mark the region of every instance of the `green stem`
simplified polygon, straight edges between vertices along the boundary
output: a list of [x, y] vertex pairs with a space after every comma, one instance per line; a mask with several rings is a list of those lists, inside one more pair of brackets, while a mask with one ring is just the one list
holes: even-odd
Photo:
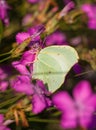
[[11, 52], [10, 51], [2, 54], [0, 54], [0, 57], [3, 56], [10, 54]]
[[8, 111], [4, 109], [0, 109], [0, 113], [4, 113], [4, 114]]
[[11, 58], [10, 56], [1, 60], [0, 59], [0, 63], [1, 63]]
[[2, 103], [0, 103], [0, 108], [1, 108], [7, 105], [15, 102], [21, 98], [25, 96], [24, 95], [20, 95], [14, 98], [10, 99], [9, 99], [6, 101]]
[[34, 122], [47, 123], [59, 123], [59, 120], [54, 119], [52, 120], [53, 119], [48, 120], [50, 119], [45, 119], [33, 118], [28, 118], [28, 120]]
[[50, 111], [55, 110], [57, 109], [55, 107], [51, 107], [46, 110], [48, 111], [52, 110]]
[[56, 112], [51, 115], [55, 117], [56, 115], [56, 117], [60, 115], [62, 113], [59, 111]]
[[83, 72], [79, 74], [77, 74], [73, 77], [77, 77], [90, 73], [91, 72], [92, 73], [96, 71], [94, 70], [88, 70], [90, 71]]
[[9, 92], [9, 94], [14, 91], [10, 88], [11, 89], [9, 89], [5, 91], [4, 90], [4, 94], [8, 94]]

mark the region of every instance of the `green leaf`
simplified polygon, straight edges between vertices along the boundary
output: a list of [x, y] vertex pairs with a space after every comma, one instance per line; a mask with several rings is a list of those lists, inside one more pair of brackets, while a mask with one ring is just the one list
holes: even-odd
[[68, 72], [75, 63], [77, 63], [79, 58], [77, 53], [75, 49], [69, 46], [64, 45], [62, 46], [50, 46], [45, 48], [40, 51], [35, 62], [33, 64], [33, 74], [32, 78], [35, 79], [39, 79], [43, 81], [48, 87], [49, 91], [53, 92], [57, 90], [63, 83]]

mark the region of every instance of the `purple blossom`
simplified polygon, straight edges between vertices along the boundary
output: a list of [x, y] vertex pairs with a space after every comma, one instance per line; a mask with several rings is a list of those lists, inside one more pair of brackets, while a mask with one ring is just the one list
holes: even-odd
[[44, 25], [39, 25], [32, 27], [28, 29], [28, 33], [32, 36], [32, 41], [35, 41], [33, 40], [38, 41], [40, 40], [40, 35], [43, 31], [44, 33], [45, 28]]
[[95, 5], [89, 4], [85, 4], [81, 6], [81, 9], [87, 14], [88, 18], [88, 27], [91, 29], [96, 29], [96, 5], [94, 4]]
[[33, 69], [32, 70], [33, 66], [33, 63], [36, 57], [36, 51], [35, 53], [34, 49], [26, 51], [25, 51], [22, 56], [20, 60], [18, 61], [16, 61], [12, 62], [12, 66], [18, 71], [20, 72], [20, 74], [24, 75], [28, 75], [26, 76], [30, 75]]
[[28, 2], [34, 4], [40, 2], [40, 0], [27, 0]]
[[33, 50], [28, 50], [30, 51], [26, 51], [24, 52], [20, 61], [23, 65], [29, 65], [33, 63], [35, 59], [36, 55], [36, 52]]
[[66, 5], [62, 10], [59, 15], [59, 17], [63, 17], [67, 15], [69, 11], [73, 9], [75, 7], [75, 3], [73, 1], [69, 1]]
[[40, 81], [35, 84], [37, 85], [35, 85], [31, 83], [31, 79], [27, 76], [25, 76], [21, 75], [23, 76], [18, 76], [16, 80], [14, 80], [13, 84], [12, 82], [12, 87], [15, 91], [26, 94], [27, 95], [32, 95], [32, 112], [36, 114], [40, 113], [42, 111], [46, 108], [50, 106], [51, 105], [51, 101], [47, 96], [48, 94], [49, 96], [49, 94], [46, 89], [44, 85], [43, 86], [43, 82], [41, 85]]
[[2, 91], [2, 92], [6, 90], [8, 86], [8, 82], [6, 81], [0, 81], [0, 91]]
[[66, 43], [66, 36], [64, 35], [65, 34], [59, 31], [57, 31], [51, 34], [52, 35], [47, 36], [46, 40], [46, 44], [47, 46], [52, 45], [65, 45]]
[[32, 99], [32, 107], [33, 105], [32, 112], [36, 114], [37, 114], [44, 110], [44, 109], [49, 107], [50, 105], [51, 107], [51, 101], [48, 96], [45, 96], [50, 94], [46, 89], [43, 83], [41, 82], [43, 81], [37, 81], [37, 83], [34, 88], [34, 93]]
[[[34, 85], [31, 81], [31, 71], [28, 70], [26, 66], [27, 64], [28, 66], [27, 62], [28, 64], [31, 59], [30, 55], [29, 54], [29, 58], [27, 61], [28, 55], [27, 57], [27, 52], [25, 55], [25, 58], [22, 58], [21, 61], [16, 61], [11, 64], [21, 73], [19, 74], [23, 74], [21, 76], [17, 76], [17, 77], [14, 81], [13, 80], [11, 85], [14, 90], [18, 92], [23, 93], [27, 95], [32, 95], [32, 112], [36, 114], [40, 113], [42, 111], [46, 108], [50, 106], [51, 105], [51, 101], [50, 100], [46, 95], [50, 95], [49, 94], [44, 85], [41, 81], [37, 81], [36, 85]], [[30, 67], [29, 68], [30, 70]], [[31, 69], [32, 71], [32, 68]]]
[[3, 80], [7, 78], [7, 73], [4, 72], [4, 68], [3, 70], [0, 66], [0, 80]]
[[8, 75], [4, 70], [3, 68], [0, 68], [0, 91], [2, 91], [2, 92], [6, 90], [8, 86], [8, 81], [6, 79]]
[[93, 94], [89, 82], [84, 80], [84, 81], [79, 82], [76, 86], [73, 91], [73, 98], [71, 98], [71, 97], [67, 92], [63, 92], [63, 91], [58, 93], [53, 96], [53, 102], [60, 111], [61, 109], [62, 114], [61, 121], [61, 126], [65, 128], [74, 128], [78, 126], [79, 124], [82, 127], [86, 128], [88, 126], [92, 119], [93, 113], [95, 112], [96, 106], [96, 94]]
[[31, 23], [32, 21], [32, 14], [26, 14], [22, 20], [22, 25], [25, 26]]
[[26, 32], [20, 32], [22, 33], [18, 33], [16, 36], [16, 41], [19, 45], [20, 44], [25, 40], [30, 37], [30, 34]]
[[22, 76], [24, 75], [20, 76], [17, 76], [17, 77], [12, 84], [12, 87], [15, 91], [23, 93], [27, 95], [32, 95], [33, 93], [33, 88], [32, 90], [33, 86], [29, 77], [27, 76]]
[[67, 4], [73, 0], [63, 0], [64, 4]]
[[76, 37], [72, 37], [74, 38], [70, 39], [70, 44], [74, 46], [76, 46], [80, 44], [82, 39], [80, 38], [82, 37], [78, 36]]
[[19, 71], [19, 73], [23, 75], [28, 75], [26, 76], [30, 75], [30, 73], [26, 67], [27, 66], [23, 65], [20, 61], [15, 61], [13, 62], [12, 63], [13, 67], [18, 71]]
[[10, 128], [6, 127], [6, 125], [4, 123], [4, 118], [3, 114], [0, 114], [0, 130], [12, 130]]
[[10, 8], [7, 3], [6, 0], [0, 0], [0, 19], [6, 24], [4, 25], [8, 25], [9, 24], [8, 11]]
[[20, 44], [25, 40], [30, 37], [32, 38], [32, 40], [30, 44], [34, 45], [32, 44], [35, 43], [36, 43], [40, 41], [40, 35], [45, 29], [43, 25], [37, 25], [37, 26], [29, 28], [27, 32], [22, 32], [17, 34], [16, 37], [16, 41], [19, 45]]
[[90, 123], [88, 126], [88, 130], [95, 130], [96, 128], [96, 114], [94, 114]]

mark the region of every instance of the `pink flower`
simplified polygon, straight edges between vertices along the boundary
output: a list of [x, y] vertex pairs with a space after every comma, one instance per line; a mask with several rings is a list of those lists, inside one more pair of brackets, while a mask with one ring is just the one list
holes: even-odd
[[6, 69], [8, 68], [4, 67], [6, 68], [2, 68], [5, 66], [1, 67], [0, 68], [0, 91], [4, 92], [8, 87], [9, 84], [7, 79], [8, 77], [8, 72], [6, 72], [7, 70]]
[[62, 10], [59, 15], [61, 17], [66, 16], [70, 10], [71, 10], [75, 7], [75, 3], [72, 1], [67, 0], [65, 3], [66, 5]]
[[33, 113], [37, 114], [43, 111], [44, 109], [49, 107], [49, 105], [50, 107], [52, 102], [51, 101], [47, 95], [51, 94], [47, 91], [47, 90], [41, 80], [40, 82], [39, 79], [36, 84], [33, 89], [34, 89], [34, 93], [32, 99], [32, 108], [33, 106], [32, 111]]
[[19, 45], [20, 44], [25, 40], [30, 37], [30, 34], [26, 32], [20, 32], [22, 33], [18, 33], [16, 36], [16, 41]]
[[0, 114], [0, 130], [12, 130], [10, 128], [6, 127], [5, 123], [6, 124], [4, 121], [4, 117], [3, 114]]
[[19, 73], [23, 75], [27, 75], [27, 76], [31, 74], [33, 66], [33, 63], [36, 57], [36, 52], [33, 50], [28, 50], [30, 51], [25, 51], [22, 56], [20, 60], [18, 61], [16, 61], [12, 62], [13, 67], [18, 71], [21, 72]]
[[0, 81], [0, 91], [2, 91], [2, 92], [6, 90], [8, 87], [8, 81]]
[[67, 4], [73, 0], [63, 0], [64, 4]]
[[33, 51], [35, 50], [28, 50], [30, 51], [26, 51], [24, 52], [20, 61], [23, 65], [28, 65], [33, 64], [34, 61], [36, 56], [36, 52]]
[[6, 0], [0, 0], [0, 19], [6, 24], [4, 25], [8, 25], [9, 24], [8, 11], [10, 8], [7, 3]]
[[32, 97], [32, 101], [31, 99], [32, 105], [32, 112], [36, 114], [37, 114], [43, 111], [43, 110], [51, 105], [51, 101], [47, 95], [49, 95], [49, 94], [44, 85], [42, 84], [44, 83], [40, 83], [41, 81], [38, 82], [34, 85], [35, 84], [31, 83], [31, 79], [27, 76], [21, 75], [23, 76], [18, 76], [16, 80], [14, 80], [14, 82], [12, 84], [12, 88], [16, 91], [20, 93], [23, 93], [29, 96], [30, 94]]
[[12, 62], [13, 67], [18, 71], [19, 71], [19, 73], [23, 75], [28, 75], [26, 76], [30, 75], [30, 73], [26, 67], [25, 65], [21, 64], [21, 62], [19, 61], [16, 61]]
[[52, 45], [65, 45], [66, 43], [66, 37], [62, 32], [58, 31], [55, 32], [51, 34], [52, 35], [47, 36], [46, 40], [46, 44], [47, 46]]
[[33, 4], [36, 3], [40, 2], [40, 0], [27, 0], [28, 2]]
[[22, 25], [25, 26], [31, 23], [32, 21], [32, 14], [26, 14], [22, 20]]
[[85, 4], [81, 6], [81, 9], [87, 14], [88, 18], [88, 27], [91, 29], [96, 29], [96, 5], [94, 4], [95, 5], [89, 4]]
[[92, 119], [93, 113], [95, 112], [96, 108], [96, 94], [93, 94], [89, 82], [84, 80], [84, 81], [79, 82], [76, 86], [73, 91], [73, 98], [71, 98], [71, 97], [67, 92], [63, 92], [63, 91], [58, 93], [53, 96], [53, 102], [56, 107], [62, 112], [61, 122], [61, 126], [65, 128], [74, 128], [78, 126], [79, 125], [85, 128], [86, 127], [88, 126]]
[[29, 77], [27, 76], [21, 75], [23, 76], [18, 76], [14, 81], [12, 84], [12, 87], [15, 91], [23, 93], [27, 95], [32, 95], [33, 93], [33, 86]]
[[25, 40], [30, 37], [32, 38], [31, 45], [33, 43], [40, 42], [40, 35], [45, 29], [43, 25], [37, 25], [37, 26], [29, 28], [27, 32], [21, 32], [16, 35], [16, 41], [19, 45], [20, 44]]

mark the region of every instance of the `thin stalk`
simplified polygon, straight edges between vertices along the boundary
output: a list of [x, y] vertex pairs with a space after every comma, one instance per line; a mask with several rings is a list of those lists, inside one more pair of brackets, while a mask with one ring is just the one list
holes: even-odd
[[0, 108], [1, 108], [7, 105], [15, 102], [21, 98], [25, 96], [24, 95], [20, 95], [14, 98], [10, 99], [9, 99], [6, 101], [2, 103], [0, 103]]
[[1, 63], [11, 58], [10, 56], [5, 58], [1, 60], [0, 59], [0, 63]]
[[0, 58], [2, 56], [4, 56], [12, 53], [10, 51], [5, 53], [0, 54]]
[[77, 74], [73, 77], [75, 77], [81, 76], [87, 74], [91, 72], [92, 73], [96, 71], [94, 70], [90, 70], [79, 74]]
[[52, 120], [53, 119], [48, 120], [50, 119], [45, 119], [33, 118], [28, 118], [28, 120], [34, 122], [47, 123], [59, 123], [59, 120], [54, 119]]
[[62, 113], [59, 111], [56, 112], [51, 115], [55, 117], [56, 115], [56, 117], [60, 115]]
[[5, 109], [0, 109], [0, 113], [4, 113], [4, 114], [8, 111]]

